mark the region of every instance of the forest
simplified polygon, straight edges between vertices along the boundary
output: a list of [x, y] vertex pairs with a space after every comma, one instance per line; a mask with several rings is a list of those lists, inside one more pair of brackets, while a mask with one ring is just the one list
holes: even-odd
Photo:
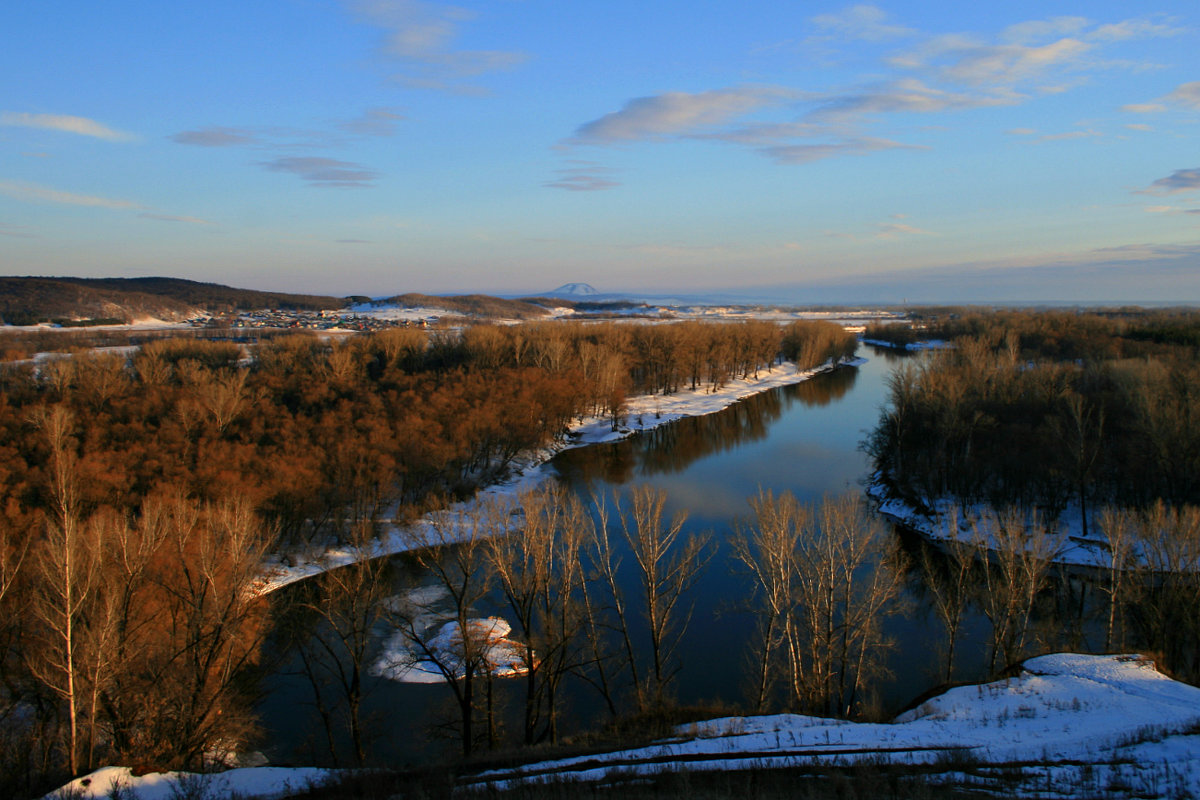
[[[715, 388], [790, 360], [805, 369], [853, 354], [856, 340], [836, 325], [821, 322], [704, 324], [691, 322], [660, 325], [541, 323], [432, 331], [399, 328], [337, 340], [308, 335], [278, 336], [253, 347], [187, 338], [147, 341], [130, 354], [79, 352], [64, 357], [10, 364], [0, 372], [0, 770], [1, 789], [17, 795], [103, 763], [124, 762], [155, 769], [201, 767], [253, 739], [257, 669], [279, 614], [253, 590], [265, 553], [329, 542], [363, 543], [384, 520], [415, 518], [503, 476], [514, 456], [564, 437], [573, 419], [597, 414], [621, 425], [627, 396]], [[655, 635], [653, 677], [634, 680], [639, 698], [662, 698], [670, 676], [667, 619]], [[632, 508], [626, 530], [656, 528], [653, 497]], [[463, 751], [474, 746], [475, 697], [467, 696]], [[541, 647], [539, 661], [552, 676], [553, 647]], [[546, 703], [533, 717], [553, 719], [552, 700]], [[666, 586], [678, 585], [678, 572], [659, 576]], [[361, 588], [349, 594], [357, 600], [371, 594]], [[350, 580], [354, 569], [329, 574]], [[542, 589], [541, 608], [554, 602]]]
[[[1015, 312], [982, 313], [939, 308], [912, 331], [893, 326], [868, 330], [865, 337], [903, 344], [925, 337], [950, 342], [950, 347], [904, 363], [891, 374], [889, 402], [864, 444], [873, 461], [876, 483], [886, 494], [920, 510], [949, 499], [959, 510], [939, 524], [947, 531], [957, 531], [973, 509], [989, 509], [994, 536], [979, 530], [950, 536], [931, 570], [950, 586], [934, 583], [934, 602], [952, 634], [947, 674], [952, 671], [954, 634], [963, 606], [962, 592], [971, 585], [988, 587], [976, 601], [993, 622], [992, 663], [1001, 665], [1023, 650], [1028, 610], [1013, 618], [1014, 609], [1033, 609], [1053, 567], [1054, 548], [1048, 535], [1069, 515], [1079, 525], [1074, 534], [1100, 540], [1106, 563], [1085, 576], [1099, 597], [1105, 648], [1136, 645], [1160, 654], [1163, 666], [1187, 681], [1200, 680], [1200, 573], [1200, 351], [1200, 316], [1193, 311]], [[990, 548], [991, 571], [977, 572], [971, 563]], [[1013, 585], [1024, 587], [1024, 595], [995, 604]]]

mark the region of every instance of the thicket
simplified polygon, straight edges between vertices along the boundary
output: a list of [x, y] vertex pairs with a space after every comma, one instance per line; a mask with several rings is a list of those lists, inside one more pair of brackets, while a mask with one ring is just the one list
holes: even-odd
[[1015, 505], [1038, 508], [1052, 524], [1070, 502], [1080, 508], [1088, 525], [1091, 509], [1104, 503], [1143, 509], [1160, 500], [1173, 507], [1200, 504], [1200, 361], [1191, 345], [1149, 340], [1145, 333], [1161, 329], [1162, 319], [1175, 319], [1174, 326], [1200, 324], [1200, 317], [1139, 316], [1115, 318], [1099, 315], [1005, 313], [955, 321], [979, 334], [953, 337], [954, 347], [900, 366], [890, 378], [890, 402], [865, 445], [886, 485], [902, 496], [919, 504], [950, 495], [967, 504], [983, 502], [999, 508]]
[[387, 518], [415, 514], [502, 476], [518, 453], [562, 437], [575, 417], [600, 412], [619, 425], [628, 394], [717, 386], [773, 367], [786, 353], [806, 368], [853, 353], [854, 338], [824, 323], [624, 326], [545, 324], [433, 332], [397, 328], [338, 342], [307, 335], [278, 337], [249, 349], [234, 343], [178, 339], [149, 341], [132, 354], [88, 352], [0, 371], [0, 731], [0, 788], [14, 792], [107, 760], [164, 768], [201, 766], [254, 735], [249, 705], [260, 642], [270, 624], [265, 601], [254, 599], [253, 582], [265, 550], [336, 540], [363, 542]]

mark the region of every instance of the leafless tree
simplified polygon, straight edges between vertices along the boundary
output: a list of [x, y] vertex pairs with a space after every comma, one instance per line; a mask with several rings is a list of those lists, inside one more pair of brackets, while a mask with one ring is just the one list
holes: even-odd
[[[487, 552], [524, 644], [522, 651], [526, 687], [524, 721], [525, 744], [532, 744], [543, 737], [557, 741], [557, 691], [563, 677], [578, 661], [574, 651], [584, 620], [578, 596], [583, 583], [581, 555], [583, 544], [591, 538], [591, 520], [586, 507], [576, 496], [561, 489], [547, 488], [524, 493], [517, 500], [522, 515], [514, 531], [489, 539]], [[545, 731], [540, 731], [543, 712], [546, 717]]]
[[45, 535], [37, 557], [39, 575], [37, 599], [34, 608], [44, 632], [41, 649], [30, 665], [35, 674], [66, 706], [68, 721], [67, 762], [72, 776], [78, 772], [78, 742], [82, 681], [82, 654], [85, 613], [96, 582], [99, 549], [92, 530], [82, 521], [77, 462], [73, 437], [74, 417], [64, 405], [40, 409], [34, 421], [42, 431], [49, 449], [51, 511], [46, 520]]

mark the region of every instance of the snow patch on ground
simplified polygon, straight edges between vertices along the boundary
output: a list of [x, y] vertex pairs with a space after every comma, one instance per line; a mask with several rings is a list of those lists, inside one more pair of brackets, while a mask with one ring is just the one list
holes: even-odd
[[175, 800], [186, 797], [224, 798], [234, 796], [245, 798], [272, 798], [285, 797], [326, 781], [335, 771], [315, 768], [281, 768], [263, 767], [236, 769], [220, 773], [200, 774], [179, 772], [153, 773], [137, 776], [127, 767], [105, 767], [74, 780], [45, 796], [45, 800], [123, 797], [129, 800]]
[[[899, 764], [947, 764], [945, 777], [961, 781], [963, 760], [989, 765], [1023, 764], [1016, 780], [1027, 780], [1026, 789], [1050, 790], [1050, 796], [1072, 795], [1089, 781], [1128, 786], [1134, 796], [1157, 796], [1168, 787], [1179, 796], [1200, 796], [1200, 689], [1166, 678], [1149, 660], [1137, 655], [1099, 656], [1056, 654], [1027, 660], [1018, 676], [991, 683], [952, 689], [885, 724], [859, 723], [790, 714], [756, 717], [729, 717], [680, 727], [676, 737], [648, 747], [546, 762], [482, 773], [476, 780], [503, 788], [539, 778], [586, 781], [603, 779], [616, 767], [626, 775], [647, 775], [663, 770], [707, 770], [887, 762]], [[1021, 783], [1008, 789], [1008, 793], [1021, 793]]]
[[[972, 504], [965, 508], [953, 498], [942, 498], [927, 501], [929, 513], [918, 510], [900, 499], [887, 497], [885, 488], [877, 483], [868, 487], [868, 494], [875, 499], [879, 512], [888, 518], [919, 533], [934, 542], [957, 541], [969, 544], [983, 544], [991, 550], [997, 549], [996, 536], [997, 519], [995, 510], [986, 504]], [[1107, 570], [1112, 568], [1112, 553], [1108, 542], [1091, 515], [1087, 536], [1083, 536], [1083, 521], [1077, 504], [1069, 504], [1052, 524], [1046, 524], [1047, 540], [1046, 553], [1055, 564]], [[1135, 562], [1142, 558], [1136, 551], [1133, 556]]]

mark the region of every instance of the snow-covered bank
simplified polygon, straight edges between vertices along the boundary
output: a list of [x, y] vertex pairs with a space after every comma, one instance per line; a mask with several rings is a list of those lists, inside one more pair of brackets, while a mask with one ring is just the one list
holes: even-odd
[[897, 343], [889, 341], [865, 338], [859, 338], [860, 342], [874, 346], [913, 352], [918, 351], [946, 349], [953, 347], [953, 344], [944, 340], [935, 340], [919, 341], [908, 343]]
[[[887, 518], [922, 535], [933, 542], [956, 541], [997, 549], [995, 532], [996, 512], [987, 504], [973, 504], [964, 509], [953, 498], [942, 498], [928, 503], [931, 514], [923, 512], [899, 499], [887, 497], [885, 489], [878, 484], [872, 484], [866, 491], [875, 499], [879, 512]], [[1111, 569], [1112, 553], [1108, 542], [1093, 521], [1087, 536], [1083, 536], [1082, 518], [1076, 505], [1069, 505], [1052, 524], [1045, 527], [1045, 542], [1032, 539], [1052, 562], [1064, 566], [1097, 569]]]
[[863, 763], [940, 765], [934, 779], [974, 784], [1012, 795], [1035, 790], [1041, 797], [1089, 795], [1087, 787], [1126, 787], [1129, 796], [1200, 797], [1200, 689], [1167, 678], [1143, 657], [1060, 654], [1028, 659], [1017, 677], [986, 684], [952, 689], [885, 724], [858, 723], [797, 715], [722, 718], [678, 728], [676, 737], [642, 748], [537, 763], [478, 775], [474, 780], [506, 789], [520, 782], [550, 779], [600, 782], [618, 773], [624, 778], [676, 770], [732, 770]]
[[479, 503], [487, 500], [512, 498], [547, 481], [553, 474], [547, 462], [562, 450], [621, 439], [687, 417], [704, 415], [722, 410], [745, 398], [764, 391], [801, 382], [842, 366], [858, 366], [866, 362], [860, 358], [825, 365], [811, 370], [799, 370], [788, 363], [760, 373], [759, 378], [732, 380], [719, 390], [680, 391], [670, 395], [645, 395], [629, 398], [620, 424], [615, 431], [608, 417], [589, 417], [572, 428], [566, 441], [541, 451], [525, 455], [509, 480], [483, 489], [471, 500], [451, 505], [448, 509], [430, 514], [410, 525], [391, 524], [368, 548], [331, 547], [321, 553], [300, 558], [294, 554], [278, 555], [266, 565], [257, 589], [260, 594], [266, 594], [294, 582], [361, 559], [391, 555], [413, 549], [419, 543], [451, 543], [459, 526], [455, 523]]
[[262, 767], [235, 769], [220, 773], [200, 774], [179, 772], [153, 773], [137, 776], [127, 767], [105, 767], [74, 780], [45, 796], [44, 800], [83, 800], [93, 798], [124, 798], [128, 800], [177, 800], [188, 797], [217, 798], [239, 797], [246, 799], [287, 797], [323, 783], [338, 771], [315, 768], [284, 768]]

